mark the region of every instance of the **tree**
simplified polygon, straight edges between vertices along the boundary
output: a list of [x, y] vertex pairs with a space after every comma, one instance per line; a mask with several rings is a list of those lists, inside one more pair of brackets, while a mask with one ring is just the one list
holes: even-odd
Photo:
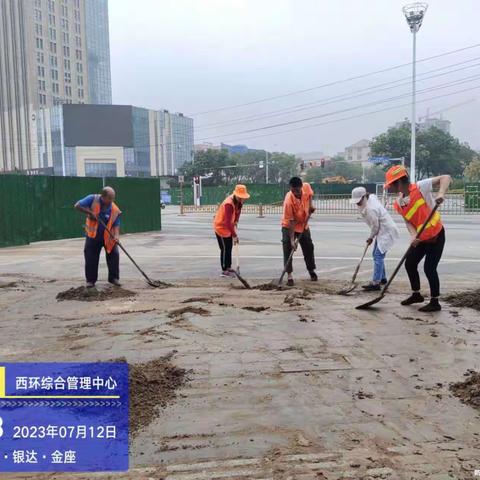
[[463, 173], [464, 177], [467, 182], [480, 182], [480, 157], [477, 156], [477, 157], [470, 162], [466, 167]]
[[[434, 126], [427, 130], [417, 130], [416, 140], [417, 144], [417, 154], [416, 163], [418, 179], [447, 173], [455, 177], [460, 177], [465, 167], [474, 157], [475, 153], [467, 144], [461, 144], [458, 139]], [[398, 127], [394, 127], [373, 139], [371, 143], [371, 150], [373, 155], [388, 156], [393, 158], [404, 157], [408, 167], [410, 163], [410, 145], [411, 137], [410, 126], [409, 122], [404, 122]]]
[[229, 168], [222, 169], [222, 167], [232, 165], [231, 160], [226, 150], [218, 150], [208, 149], [208, 150], [195, 153], [194, 160], [193, 162], [188, 162], [181, 166], [179, 170], [181, 174], [190, 179], [194, 176], [212, 174], [211, 177], [203, 181], [205, 185], [219, 185], [225, 183], [229, 184], [235, 173], [235, 169]]
[[314, 183], [321, 183], [324, 178], [335, 176], [342, 176], [348, 180], [360, 182], [362, 178], [362, 167], [360, 164], [347, 162], [338, 157], [334, 157], [326, 163], [324, 168], [319, 167], [315, 167], [308, 170], [305, 177], [306, 181]]

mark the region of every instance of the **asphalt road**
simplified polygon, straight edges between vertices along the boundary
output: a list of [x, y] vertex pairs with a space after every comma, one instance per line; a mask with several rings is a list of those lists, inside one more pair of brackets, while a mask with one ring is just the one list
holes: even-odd
[[[218, 246], [211, 227], [212, 214], [191, 214], [179, 217], [177, 208], [170, 207], [162, 211], [162, 232], [126, 235], [122, 239], [124, 245], [138, 262], [155, 278], [176, 279], [215, 277], [220, 274]], [[311, 226], [319, 275], [324, 278], [349, 279], [362, 252], [369, 230], [361, 219], [353, 216], [316, 215], [311, 221]], [[37, 243], [26, 246], [0, 249], [0, 273], [22, 273], [63, 278], [83, 279], [83, 238]], [[282, 271], [282, 252], [279, 215], [270, 215], [264, 218], [258, 218], [254, 215], [243, 215], [239, 227], [241, 263], [242, 274], [249, 278], [274, 278]], [[444, 216], [447, 235], [447, 242], [440, 270], [443, 279], [450, 282], [477, 285], [480, 281], [480, 215], [466, 216]], [[387, 257], [387, 270], [392, 271], [408, 246], [408, 235], [402, 220], [398, 219], [401, 237]], [[138, 278], [138, 273], [122, 254], [121, 269], [123, 279]], [[294, 274], [298, 277], [304, 277], [306, 273], [301, 255], [297, 253], [294, 262]], [[371, 274], [372, 262], [368, 254], [359, 279], [368, 279]], [[101, 276], [105, 274], [105, 264], [101, 260]], [[406, 279], [403, 272], [400, 278]]]

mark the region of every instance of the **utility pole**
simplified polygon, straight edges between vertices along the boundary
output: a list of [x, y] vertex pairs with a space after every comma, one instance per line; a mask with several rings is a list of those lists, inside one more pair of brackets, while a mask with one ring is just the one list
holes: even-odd
[[266, 157], [266, 184], [270, 183], [269, 182], [269, 171], [268, 156], [268, 152], [267, 150], [265, 151]]
[[414, 183], [416, 180], [416, 34], [420, 28], [426, 11], [428, 7], [428, 3], [419, 2], [404, 6], [402, 9], [413, 36], [413, 50], [412, 73], [412, 103], [411, 126], [411, 149], [410, 172], [410, 177]]

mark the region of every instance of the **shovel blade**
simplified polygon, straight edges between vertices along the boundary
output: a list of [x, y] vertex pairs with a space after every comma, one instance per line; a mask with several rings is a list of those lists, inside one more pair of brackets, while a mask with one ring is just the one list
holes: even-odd
[[354, 307], [357, 309], [362, 310], [370, 308], [370, 307], [379, 302], [384, 298], [385, 294], [386, 293], [382, 293], [381, 295], [372, 300], [361, 305]]
[[346, 295], [356, 289], [358, 285], [357, 284], [353, 284], [343, 289], [338, 292], [338, 295]]
[[251, 287], [247, 281], [242, 277], [238, 271], [235, 271], [235, 274], [239, 280], [243, 285], [246, 289], [251, 289]]
[[165, 282], [153, 280], [148, 279], [150, 280], [146, 280], [147, 284], [155, 288], [165, 288], [170, 286], [172, 285]]

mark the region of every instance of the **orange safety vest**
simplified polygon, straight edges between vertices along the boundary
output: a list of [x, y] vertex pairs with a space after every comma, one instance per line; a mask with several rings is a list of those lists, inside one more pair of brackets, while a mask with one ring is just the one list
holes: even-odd
[[[409, 203], [405, 206], [400, 206], [397, 200], [394, 203], [394, 207], [398, 213], [419, 232], [425, 222], [431, 213], [432, 209], [427, 203], [420, 190], [415, 183], [409, 186]], [[427, 241], [434, 239], [441, 231], [443, 227], [441, 220], [440, 212], [437, 211], [420, 236], [420, 240]]]
[[233, 195], [229, 195], [222, 203], [219, 207], [216, 213], [213, 224], [215, 233], [222, 237], [231, 237], [231, 226], [226, 224], [225, 206], [228, 204], [232, 206], [234, 210], [233, 219], [234, 226], [238, 223], [240, 215], [240, 210], [235, 204], [233, 200]]
[[295, 232], [300, 233], [309, 228], [307, 220], [309, 215], [310, 200], [313, 195], [313, 191], [309, 183], [303, 183], [302, 188], [302, 194], [301, 199], [296, 198], [294, 194], [290, 191], [286, 194], [283, 206], [282, 227], [290, 228], [290, 221], [295, 220]]
[[[89, 238], [96, 238], [98, 225], [99, 221], [91, 219], [87, 216], [85, 228], [86, 233]], [[111, 208], [111, 214], [107, 226], [108, 230], [112, 231], [112, 228], [114, 223], [120, 214], [121, 212], [118, 206], [112, 201]], [[107, 252], [110, 253], [113, 249], [115, 247], [116, 243], [105, 228], [104, 235], [104, 244]], [[92, 203], [91, 208], [94, 214], [99, 215], [101, 207], [100, 204], [100, 195], [95, 195]]]

